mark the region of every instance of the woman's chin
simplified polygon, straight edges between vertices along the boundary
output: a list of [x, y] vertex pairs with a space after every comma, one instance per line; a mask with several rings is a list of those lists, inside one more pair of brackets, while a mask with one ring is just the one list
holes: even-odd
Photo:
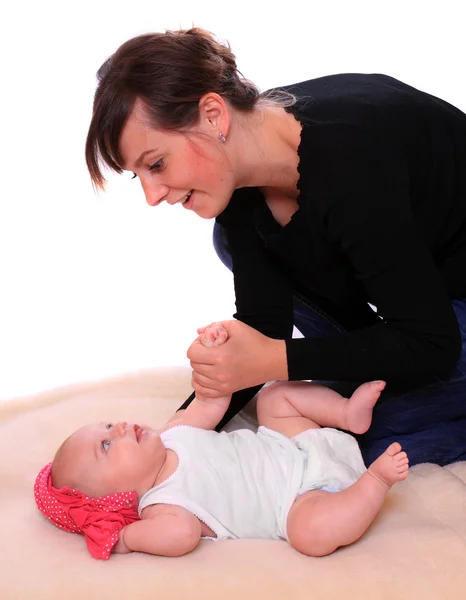
[[198, 210], [194, 209], [193, 212], [199, 217], [207, 220], [215, 218], [219, 215], [218, 211], [209, 210], [203, 209], [202, 208]]

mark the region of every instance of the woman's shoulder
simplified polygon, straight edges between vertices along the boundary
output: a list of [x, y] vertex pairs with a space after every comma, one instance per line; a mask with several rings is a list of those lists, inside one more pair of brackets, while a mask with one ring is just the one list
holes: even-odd
[[420, 95], [424, 93], [388, 75], [376, 73], [340, 73], [320, 77], [278, 87], [273, 89], [290, 93], [295, 96], [299, 104], [303, 104], [303, 101], [310, 100], [318, 101], [322, 100], [326, 102], [333, 100], [361, 101], [370, 99], [374, 101], [383, 102], [393, 96], [397, 96], [401, 94], [413, 96]]
[[380, 127], [382, 131], [389, 131], [397, 121], [402, 121], [404, 127], [408, 129], [417, 122], [431, 119], [446, 118], [462, 123], [466, 122], [466, 116], [463, 112], [441, 99], [385, 74], [373, 73], [342, 73], [321, 77], [283, 86], [275, 89], [293, 94], [296, 99], [295, 104], [287, 109], [295, 114], [300, 120], [337, 127], [341, 125], [362, 125], [368, 128]]

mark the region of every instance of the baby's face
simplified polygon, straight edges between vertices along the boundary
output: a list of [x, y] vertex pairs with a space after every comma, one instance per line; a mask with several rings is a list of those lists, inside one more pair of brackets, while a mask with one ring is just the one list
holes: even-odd
[[104, 423], [84, 426], [70, 436], [58, 452], [53, 464], [52, 477], [54, 487], [67, 486], [76, 489], [89, 496], [96, 497], [124, 491], [136, 491], [140, 496], [153, 486], [156, 477], [165, 459], [166, 451], [158, 433], [150, 427], [121, 422], [116, 424]]

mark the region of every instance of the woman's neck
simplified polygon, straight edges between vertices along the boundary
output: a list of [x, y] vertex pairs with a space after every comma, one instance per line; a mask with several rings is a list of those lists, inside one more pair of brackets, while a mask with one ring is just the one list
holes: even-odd
[[290, 197], [296, 197], [296, 185], [299, 177], [297, 169], [299, 162], [298, 149], [301, 137], [301, 124], [292, 114], [287, 112], [282, 107], [266, 106], [251, 113], [237, 116], [233, 123], [229, 136], [231, 159], [237, 175], [237, 187], [259, 187], [274, 190]]

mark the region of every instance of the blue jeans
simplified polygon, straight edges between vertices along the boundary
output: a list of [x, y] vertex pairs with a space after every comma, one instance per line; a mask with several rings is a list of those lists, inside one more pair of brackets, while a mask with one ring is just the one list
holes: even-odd
[[[372, 424], [367, 434], [355, 436], [358, 440], [365, 463], [369, 466], [393, 441], [399, 441], [408, 454], [411, 465], [428, 462], [444, 465], [455, 461], [466, 460], [466, 299], [452, 301], [461, 332], [462, 342], [462, 354], [459, 362], [448, 378], [438, 380], [431, 384], [399, 393], [383, 392], [374, 409]], [[317, 307], [312, 305], [303, 297], [296, 295], [294, 299], [294, 324], [304, 337], [321, 337], [345, 331], [342, 327]], [[223, 227], [215, 223], [213, 235], [214, 247], [220, 259], [231, 270], [232, 264]], [[360, 383], [348, 382], [333, 382], [322, 381], [321, 383], [337, 391], [347, 398]]]

